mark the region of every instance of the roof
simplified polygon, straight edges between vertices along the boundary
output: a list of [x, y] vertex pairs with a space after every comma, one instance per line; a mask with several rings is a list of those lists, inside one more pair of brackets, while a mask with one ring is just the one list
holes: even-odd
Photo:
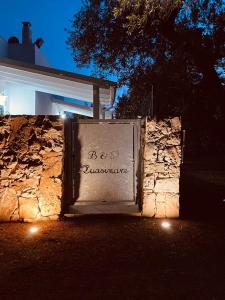
[[11, 82], [26, 84], [34, 87], [35, 90], [43, 92], [86, 101], [93, 102], [93, 86], [98, 86], [100, 91], [100, 102], [104, 105], [112, 105], [115, 99], [116, 83], [112, 81], [100, 79], [92, 77], [47, 67], [25, 63], [7, 59], [0, 59], [0, 79]]
[[117, 84], [116, 82], [102, 79], [71, 72], [65, 71], [58, 69], [42, 66], [26, 63], [14, 60], [8, 59], [0, 59], [0, 65], [13, 67], [14, 68], [27, 71], [31, 71], [31, 72], [45, 75], [64, 79], [72, 81], [74, 81], [82, 83], [86, 83], [96, 85], [103, 88], [107, 88], [111, 86], [116, 88]]

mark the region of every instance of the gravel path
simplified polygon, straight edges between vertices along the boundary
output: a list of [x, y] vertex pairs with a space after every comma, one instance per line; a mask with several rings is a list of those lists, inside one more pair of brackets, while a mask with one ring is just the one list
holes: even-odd
[[161, 220], [122, 216], [83, 216], [71, 220], [36, 224], [39, 230], [35, 235], [28, 233], [33, 224], [0, 224], [0, 300], [29, 299], [29, 300], [56, 299], [133, 299], [200, 300], [225, 300], [225, 222], [215, 222], [211, 223], [179, 220], [171, 220], [172, 226], [168, 230], [161, 228]]

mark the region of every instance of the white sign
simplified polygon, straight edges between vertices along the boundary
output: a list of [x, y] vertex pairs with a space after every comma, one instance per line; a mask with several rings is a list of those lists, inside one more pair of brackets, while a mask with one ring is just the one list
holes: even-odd
[[[103, 123], [97, 124], [93, 123], [89, 124], [82, 124], [77, 124], [78, 127], [77, 132], [77, 138], [78, 149], [80, 150], [79, 161], [76, 161], [76, 165], [79, 164], [79, 168], [77, 168], [77, 172], [79, 172], [79, 184], [79, 189], [77, 203], [84, 201], [116, 202], [117, 201], [134, 201], [134, 169], [133, 124], [113, 124]], [[75, 147], [74, 155], [76, 155], [76, 145]]]

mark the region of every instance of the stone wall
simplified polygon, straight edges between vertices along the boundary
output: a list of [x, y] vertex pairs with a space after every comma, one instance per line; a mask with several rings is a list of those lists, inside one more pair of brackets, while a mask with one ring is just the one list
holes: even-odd
[[0, 184], [0, 221], [29, 221], [49, 219], [53, 220], [57, 219], [61, 211], [62, 181], [63, 136], [63, 121], [57, 117], [33, 116], [20, 116], [16, 117], [2, 116], [0, 119], [0, 169], [1, 173]]
[[157, 121], [154, 119], [150, 120], [146, 120], [146, 125], [144, 143], [144, 167], [143, 190], [143, 215], [157, 218], [172, 217], [179, 217], [179, 184], [181, 155], [181, 121], [179, 117], [169, 119], [165, 119]]
[[[62, 183], [63, 147], [64, 143], [63, 128], [63, 120], [58, 117], [36, 116], [20, 116], [16, 117], [2, 116], [0, 119], [0, 170], [1, 174], [0, 181], [0, 221], [25, 221], [48, 220], [56, 220], [61, 212], [62, 202]], [[146, 126], [143, 138], [144, 142], [143, 202], [143, 215], [157, 218], [174, 217], [179, 217], [179, 184], [181, 153], [181, 123], [179, 118], [159, 120], [146, 120]]]

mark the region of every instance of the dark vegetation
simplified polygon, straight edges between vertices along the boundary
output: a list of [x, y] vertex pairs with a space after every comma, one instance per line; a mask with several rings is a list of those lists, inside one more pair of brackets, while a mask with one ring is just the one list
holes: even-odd
[[199, 146], [195, 160], [202, 152], [204, 156], [215, 141], [215, 135], [221, 147], [214, 147], [213, 151], [220, 152], [221, 161], [225, 146], [223, 130], [225, 126], [225, 5], [223, 0], [204, 0], [200, 1], [190, 0], [165, 1], [151, 0], [109, 0], [86, 0], [79, 12], [74, 17], [69, 35], [68, 43], [73, 51], [74, 61], [80, 66], [95, 64], [97, 74], [102, 77], [112, 73], [117, 76], [120, 84], [126, 84], [129, 88], [128, 93], [120, 97], [116, 112], [117, 118], [135, 118], [139, 116], [157, 116], [158, 118], [166, 116], [182, 116], [183, 128], [187, 130], [187, 142], [191, 141], [192, 148], [187, 157], [192, 159], [191, 155], [196, 144]]
[[[178, 0], [174, 1], [170, 0], [161, 1], [155, 0], [86, 0], [80, 12], [75, 15], [72, 24], [72, 29], [69, 33], [68, 43], [73, 51], [74, 60], [79, 66], [90, 65], [95, 65], [97, 75], [102, 76], [113, 74], [117, 76], [120, 84], [128, 85], [128, 92], [119, 98], [119, 102], [116, 109], [116, 118], [135, 118], [139, 116], [154, 116], [158, 118], [170, 116], [182, 116], [182, 125], [186, 132], [184, 159], [185, 166], [182, 171], [182, 185], [187, 183], [182, 192], [184, 203], [194, 203], [199, 200], [199, 196], [204, 194], [205, 190], [203, 182], [211, 187], [210, 199], [211, 207], [215, 204], [216, 199], [220, 199], [219, 208], [225, 196], [225, 185], [219, 188], [215, 185], [199, 178], [205, 177], [212, 171], [216, 179], [225, 167], [225, 140], [224, 136], [225, 122], [225, 5], [223, 0]], [[198, 189], [192, 189], [192, 201], [190, 202], [190, 186], [195, 186], [197, 183]], [[189, 174], [200, 172], [201, 176], [196, 178]], [[216, 192], [222, 188], [224, 197]], [[190, 175], [193, 184], [189, 184]], [[206, 173], [202, 175], [203, 169]]]
[[[129, 92], [120, 99], [117, 112], [117, 117], [132, 117], [149, 115], [149, 111], [158, 116], [181, 115], [192, 122], [197, 119], [201, 122], [207, 122], [211, 120], [224, 120], [224, 64], [225, 56], [224, 52], [225, 34], [224, 30], [225, 20], [225, 6], [223, 0], [182, 1], [134, 0], [112, 0], [108, 1], [102, 0], [87, 0], [81, 10], [74, 18], [68, 42], [73, 51], [75, 62], [79, 65], [94, 64], [100, 76], [114, 74], [119, 78], [119, 82], [129, 86]], [[151, 105], [153, 85], [153, 110]]]

